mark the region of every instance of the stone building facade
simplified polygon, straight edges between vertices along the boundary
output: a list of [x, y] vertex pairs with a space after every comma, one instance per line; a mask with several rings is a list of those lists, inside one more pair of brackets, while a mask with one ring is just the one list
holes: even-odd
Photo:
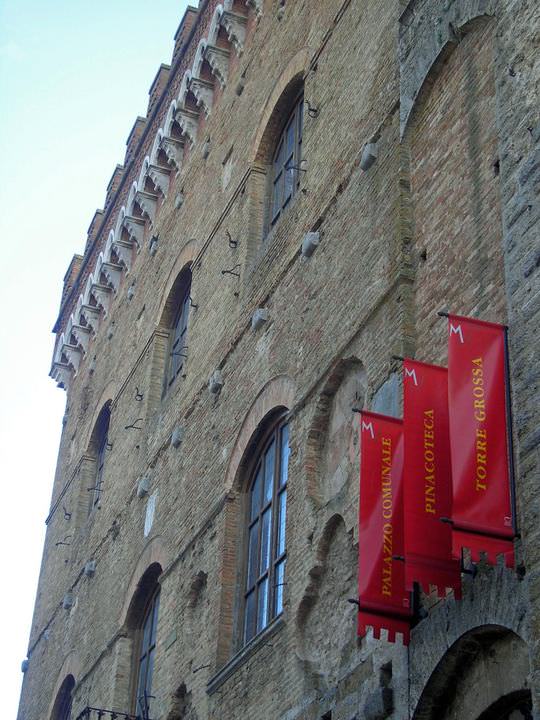
[[[539, 381], [540, 296], [539, 187], [540, 176], [539, 47], [540, 6], [536, 0], [205, 0], [188, 9], [177, 31], [171, 65], [161, 65], [150, 89], [147, 117], [138, 117], [128, 138], [125, 161], [112, 174], [104, 206], [92, 219], [83, 256], [75, 256], [65, 277], [51, 374], [68, 395], [18, 719], [23, 720], [75, 720], [87, 706], [140, 716], [145, 702], [152, 720], [208, 719], [299, 720], [515, 720], [540, 717]], [[408, 647], [356, 636], [356, 596], [358, 543], [358, 407], [396, 415], [401, 413], [400, 367], [395, 354], [446, 364], [446, 325], [436, 314], [440, 309], [509, 324], [518, 517], [517, 570], [480, 565], [477, 576], [465, 576], [463, 600], [426, 598]], [[256, 500], [262, 476], [269, 488]]]

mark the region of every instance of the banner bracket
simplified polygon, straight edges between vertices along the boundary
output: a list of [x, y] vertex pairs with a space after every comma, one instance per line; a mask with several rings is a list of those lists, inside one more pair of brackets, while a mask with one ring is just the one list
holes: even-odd
[[439, 317], [443, 317], [448, 318], [450, 314], [445, 311], [438, 311], [437, 314]]

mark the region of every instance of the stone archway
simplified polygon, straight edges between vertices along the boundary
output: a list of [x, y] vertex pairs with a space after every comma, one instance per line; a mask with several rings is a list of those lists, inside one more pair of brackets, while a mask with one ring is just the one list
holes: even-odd
[[530, 669], [527, 643], [511, 629], [498, 625], [483, 625], [466, 632], [449, 648], [437, 665], [425, 686], [411, 720], [532, 720], [531, 707], [531, 694], [527, 684]]

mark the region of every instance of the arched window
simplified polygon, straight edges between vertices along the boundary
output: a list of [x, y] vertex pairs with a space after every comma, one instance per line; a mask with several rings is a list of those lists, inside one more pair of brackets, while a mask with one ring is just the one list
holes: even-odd
[[72, 714], [72, 709], [73, 697], [72, 693], [75, 685], [75, 680], [73, 675], [68, 675], [63, 682], [58, 693], [54, 706], [52, 714], [52, 720], [71, 720]]
[[110, 402], [103, 407], [100, 413], [92, 434], [91, 445], [91, 452], [95, 459], [95, 467], [94, 486], [87, 489], [90, 493], [89, 513], [98, 505], [101, 499], [108, 440], [108, 436], [110, 420]]
[[184, 374], [188, 347], [187, 343], [189, 315], [191, 302], [190, 298], [191, 288], [191, 272], [190, 268], [185, 268], [178, 277], [172, 289], [169, 313], [170, 320], [169, 329], [170, 333], [169, 354], [166, 366], [166, 373], [164, 385], [164, 395], [178, 376]]
[[136, 672], [137, 682], [135, 696], [135, 712], [145, 718], [151, 717], [150, 710], [152, 695], [152, 681], [155, 658], [158, 618], [160, 594], [158, 586], [154, 591], [149, 600], [144, 611], [137, 635], [136, 648]]
[[303, 119], [303, 89], [296, 97], [292, 105], [292, 109], [289, 114], [275, 145], [272, 161], [272, 187], [270, 209], [270, 226], [274, 225], [293, 197], [300, 185], [300, 165], [302, 158]]
[[249, 479], [247, 498], [245, 574], [244, 595], [243, 640], [244, 644], [265, 628], [283, 610], [283, 590], [286, 560], [285, 530], [289, 448], [289, 430], [286, 418], [282, 416], [265, 435], [256, 452]]

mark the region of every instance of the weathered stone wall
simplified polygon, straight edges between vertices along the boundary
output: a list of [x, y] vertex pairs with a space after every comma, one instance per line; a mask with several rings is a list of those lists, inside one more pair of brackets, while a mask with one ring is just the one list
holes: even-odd
[[[400, 4], [385, 1], [265, 0], [259, 17], [250, 4], [243, 54], [238, 55], [222, 34], [218, 42], [232, 49], [227, 86], [216, 90], [211, 114], [199, 121], [198, 135], [150, 226], [69, 388], [19, 715], [19, 720], [50, 720], [56, 694], [68, 673], [75, 677], [74, 716], [87, 704], [128, 711], [132, 696], [133, 600], [146, 569], [159, 566], [161, 593], [153, 720], [187, 718], [379, 719], [440, 718], [438, 703], [456, 686], [446, 717], [472, 719], [471, 690], [445, 652], [463, 637], [484, 625], [501, 629], [483, 638], [470, 661], [470, 677], [480, 684], [494, 669], [488, 655], [510, 663], [517, 644], [525, 649], [505, 690], [538, 691], [538, 463], [538, 380], [533, 363], [539, 337], [538, 186], [538, 60], [533, 58], [536, 3], [421, 0]], [[355, 609], [346, 600], [356, 594], [358, 476], [357, 407], [399, 414], [401, 402], [395, 353], [444, 363], [444, 324], [435, 314], [441, 307], [510, 324], [518, 468], [517, 483], [522, 535], [518, 556], [526, 572], [486, 570], [467, 583], [464, 601], [429, 602], [429, 614], [413, 631], [410, 649], [355, 636]], [[238, 645], [238, 605], [246, 465], [257, 430], [275, 408], [289, 409], [291, 446], [287, 517], [287, 567], [284, 614], [244, 650]], [[85, 257], [76, 287], [81, 291], [114, 223], [218, 4], [202, 3], [186, 49], [178, 53], [161, 99], [157, 99]], [[263, 241], [269, 162], [286, 96], [303, 79], [305, 100], [319, 112], [305, 114], [301, 186], [287, 211]], [[192, 265], [188, 353], [184, 372], [163, 396], [163, 378], [168, 352], [168, 299], [179, 272]], [[89, 491], [95, 479], [95, 452], [91, 440], [99, 412], [110, 400], [111, 417], [100, 506], [88, 514]], [[378, 160], [367, 173], [358, 167], [364, 144], [372, 138], [378, 142]], [[309, 260], [299, 252], [306, 231], [318, 230], [322, 242]], [[78, 297], [75, 289], [64, 297], [57, 328], [62, 331]], [[224, 379], [220, 395], [211, 396], [206, 383], [217, 368]], [[268, 321], [256, 331], [250, 317], [258, 307], [268, 308]], [[497, 682], [485, 696], [477, 715], [497, 699]], [[180, 448], [173, 447], [170, 434], [179, 426], [185, 431]], [[137, 497], [142, 477], [148, 477], [149, 496]], [[152, 525], [145, 528], [150, 503], [156, 503]], [[149, 237], [159, 236], [156, 254], [149, 253]], [[82, 569], [91, 558], [96, 572], [88, 578]], [[234, 12], [248, 12], [245, 2], [234, 1]], [[61, 607], [70, 592], [73, 606]]]

